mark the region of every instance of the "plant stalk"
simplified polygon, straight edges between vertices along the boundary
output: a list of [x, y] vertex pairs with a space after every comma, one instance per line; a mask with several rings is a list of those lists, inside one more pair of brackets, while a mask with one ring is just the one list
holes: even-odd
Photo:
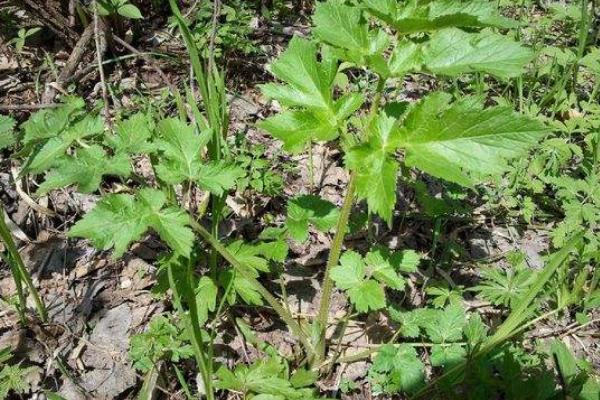
[[305, 333], [299, 324], [294, 318], [264, 286], [258, 282], [236, 258], [204, 227], [192, 219], [189, 225], [205, 240], [227, 261], [234, 267], [236, 271], [246, 278], [256, 291], [258, 291], [261, 295], [274, 310], [284, 321], [288, 326], [292, 332], [300, 341], [309, 355], [314, 354], [313, 346]]
[[39, 316], [42, 322], [47, 322], [48, 318], [47, 311], [43, 302], [40, 297], [38, 292], [34, 285], [30, 275], [24, 264], [13, 239], [10, 231], [4, 219], [5, 213], [3, 209], [0, 212], [0, 238], [5, 245], [8, 254], [6, 260], [10, 267], [12, 272], [13, 278], [15, 282], [19, 299], [19, 312], [23, 318], [26, 307], [26, 297], [22, 285], [22, 281], [26, 285], [33, 299]]
[[355, 195], [356, 187], [356, 176], [352, 173], [348, 184], [348, 188], [340, 214], [336, 228], [336, 233], [333, 240], [325, 270], [323, 283], [322, 287], [320, 304], [316, 322], [319, 334], [318, 341], [315, 345], [315, 365], [318, 365], [325, 356], [325, 339], [332, 291], [333, 289], [333, 282], [330, 276], [330, 270], [337, 265], [340, 257], [343, 243], [346, 234], [349, 218]]

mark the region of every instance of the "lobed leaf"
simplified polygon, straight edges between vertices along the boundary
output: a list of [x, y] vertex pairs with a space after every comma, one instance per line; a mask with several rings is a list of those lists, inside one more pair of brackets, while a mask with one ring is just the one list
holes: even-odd
[[131, 243], [138, 240], [151, 228], [176, 252], [187, 257], [191, 251], [194, 239], [194, 233], [187, 226], [189, 222], [189, 216], [179, 208], [171, 207], [165, 207], [166, 197], [163, 192], [154, 189], [143, 188], [134, 196], [127, 194], [112, 194], [105, 197], [98, 202], [96, 206], [74, 225], [68, 233], [69, 237], [80, 237], [88, 239], [98, 248], [106, 250], [114, 247], [114, 257], [118, 258], [125, 252]]

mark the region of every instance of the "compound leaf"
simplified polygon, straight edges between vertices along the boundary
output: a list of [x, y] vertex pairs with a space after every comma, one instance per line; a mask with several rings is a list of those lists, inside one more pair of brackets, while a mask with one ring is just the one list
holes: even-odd
[[146, 188], [139, 191], [135, 197], [128, 194], [112, 194], [101, 199], [93, 209], [86, 214], [84, 218], [75, 224], [67, 234], [71, 237], [82, 237], [90, 240], [96, 247], [106, 250], [114, 247], [114, 257], [118, 258], [125, 252], [131, 243], [141, 238], [144, 233], [150, 228], [154, 229], [165, 242], [175, 251], [185, 256], [190, 254], [194, 238], [193, 232], [186, 226], [189, 222], [189, 216], [180, 209], [173, 207], [164, 207], [167, 198], [161, 191]]
[[128, 177], [131, 172], [131, 166], [129, 158], [126, 154], [119, 154], [109, 158], [101, 147], [97, 145], [93, 145], [86, 148], [78, 149], [76, 157], [66, 156], [56, 161], [55, 166], [47, 176], [45, 180], [39, 187], [37, 191], [37, 195], [43, 195], [54, 189], [64, 187], [75, 184], [80, 192], [89, 193], [97, 190], [101, 183], [103, 176], [110, 175]]
[[234, 187], [237, 180], [245, 175], [244, 170], [238, 166], [224, 161], [216, 161], [201, 165], [200, 165], [197, 173], [196, 182], [203, 188], [218, 196], [222, 195], [226, 191]]

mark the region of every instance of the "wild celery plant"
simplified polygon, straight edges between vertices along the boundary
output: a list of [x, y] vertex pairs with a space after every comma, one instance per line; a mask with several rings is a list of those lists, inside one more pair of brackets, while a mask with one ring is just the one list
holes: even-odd
[[[271, 66], [270, 70], [281, 82], [262, 85], [263, 94], [284, 106], [283, 111], [261, 122], [260, 127], [282, 141], [285, 149], [297, 154], [314, 142], [324, 142], [342, 149], [349, 179], [325, 270], [318, 316], [314, 322], [316, 334], [314, 365], [319, 365], [326, 353], [325, 333], [333, 285], [331, 272], [338, 264], [352, 206], [356, 200], [366, 200], [369, 213], [378, 215], [389, 224], [393, 219], [400, 166], [414, 167], [430, 175], [470, 188], [489, 176], [502, 174], [509, 160], [523, 155], [549, 131], [538, 120], [516, 113], [508, 107], [484, 107], [484, 98], [468, 97], [454, 100], [449, 93], [432, 92], [399, 115], [397, 102], [383, 103], [383, 93], [388, 87], [401, 88], [403, 76], [413, 73], [448, 76], [452, 77], [467, 73], [489, 74], [499, 79], [508, 79], [520, 75], [533, 53], [497, 30], [514, 27], [516, 22], [498, 15], [494, 2], [483, 0], [467, 2], [452, 0], [398, 2], [394, 0], [364, 0], [353, 6], [334, 0], [317, 4], [314, 16], [314, 41], [293, 36], [288, 48]], [[335, 77], [346, 68], [359, 68], [378, 79], [374, 94], [337, 90]], [[380, 297], [378, 286], [370, 284], [363, 296]], [[368, 99], [371, 103], [367, 113], [362, 106]], [[356, 263], [350, 263], [348, 274], [356, 269]]]

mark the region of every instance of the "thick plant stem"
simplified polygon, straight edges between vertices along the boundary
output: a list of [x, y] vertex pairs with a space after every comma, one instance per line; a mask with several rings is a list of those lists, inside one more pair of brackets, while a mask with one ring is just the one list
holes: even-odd
[[314, 354], [313, 346], [308, 337], [294, 318], [264, 286], [258, 282], [236, 258], [206, 229], [194, 220], [190, 220], [190, 226], [205, 240], [227, 261], [234, 267], [236, 271], [246, 279], [261, 295], [274, 310], [284, 321], [288, 326], [292, 332], [300, 341], [305, 348], [306, 352], [310, 355]]
[[26, 307], [26, 298], [22, 286], [22, 281], [26, 285], [33, 299], [39, 316], [42, 322], [47, 322], [47, 311], [40, 297], [26, 268], [15, 244], [9, 229], [4, 220], [4, 209], [0, 210], [0, 238], [5, 245], [8, 256], [6, 260], [11, 269], [18, 293], [19, 301], [19, 312], [23, 318]]
[[334, 237], [326, 266], [321, 294], [321, 299], [317, 318], [316, 322], [319, 334], [318, 341], [315, 345], [315, 365], [318, 365], [325, 356], [325, 338], [332, 291], [333, 289], [333, 282], [330, 276], [330, 270], [338, 264], [339, 259], [348, 224], [349, 218], [355, 195], [356, 188], [355, 175], [351, 174], [347, 191], [336, 228], [336, 233]]

